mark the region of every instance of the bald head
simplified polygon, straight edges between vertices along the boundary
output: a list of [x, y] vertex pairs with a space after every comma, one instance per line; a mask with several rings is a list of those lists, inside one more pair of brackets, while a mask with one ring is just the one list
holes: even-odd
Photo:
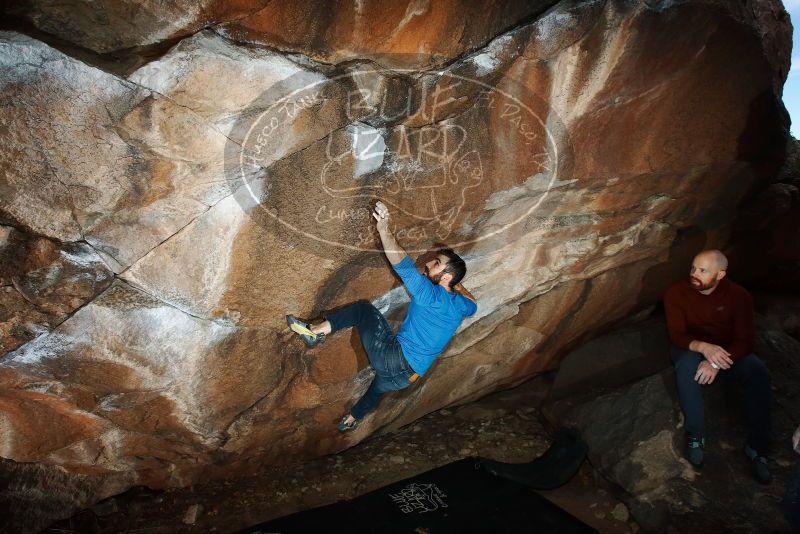
[[692, 286], [699, 291], [706, 294], [712, 293], [721, 279], [725, 277], [728, 265], [728, 261], [724, 254], [720, 251], [715, 249], [710, 249], [701, 252], [694, 257], [690, 274], [690, 282]]
[[720, 251], [716, 249], [708, 249], [700, 252], [695, 258], [695, 262], [700, 261], [706, 263], [709, 267], [713, 267], [717, 271], [726, 271], [728, 267], [728, 261], [726, 256]]

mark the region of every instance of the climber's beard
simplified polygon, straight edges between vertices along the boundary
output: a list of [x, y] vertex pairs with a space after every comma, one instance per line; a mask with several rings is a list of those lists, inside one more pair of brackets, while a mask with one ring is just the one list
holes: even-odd
[[440, 281], [444, 273], [440, 273], [436, 275], [430, 275], [427, 266], [423, 269], [423, 274], [427, 277], [435, 284], [439, 284]]

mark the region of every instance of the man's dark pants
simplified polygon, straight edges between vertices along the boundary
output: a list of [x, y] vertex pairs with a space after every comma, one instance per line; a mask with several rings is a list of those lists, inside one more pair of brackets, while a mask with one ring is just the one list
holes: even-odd
[[[733, 380], [744, 387], [743, 408], [749, 432], [747, 444], [761, 454], [765, 453], [769, 445], [771, 389], [769, 373], [765, 365], [754, 353], [750, 353], [734, 362], [729, 370], [719, 370], [714, 382]], [[682, 349], [672, 345], [670, 349], [670, 355], [675, 366], [680, 404], [685, 418], [685, 430], [688, 436], [696, 438], [703, 438], [705, 434], [702, 386], [694, 380], [698, 365], [705, 358], [698, 352]]]
[[361, 300], [323, 317], [331, 323], [331, 333], [347, 328], [356, 327], [375, 374], [373, 381], [364, 395], [352, 408], [350, 412], [354, 418], [361, 419], [375, 409], [386, 392], [404, 389], [410, 385], [410, 379], [415, 373], [404, 357], [400, 344], [388, 323], [379, 310], [366, 300]]

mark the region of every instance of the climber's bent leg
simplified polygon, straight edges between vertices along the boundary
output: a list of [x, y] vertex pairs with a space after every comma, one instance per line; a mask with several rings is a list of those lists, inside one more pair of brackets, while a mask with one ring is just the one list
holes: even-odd
[[359, 327], [364, 326], [366, 320], [371, 319], [375, 311], [380, 316], [380, 312], [368, 301], [363, 299], [352, 303], [336, 311], [325, 314], [324, 318], [330, 325], [332, 334], [340, 330], [352, 327]]
[[373, 367], [377, 370], [376, 364], [380, 365], [380, 352], [395, 341], [393, 332], [390, 326], [379, 310], [366, 300], [360, 300], [337, 311], [326, 315], [325, 319], [330, 325], [331, 333], [354, 326], [358, 331], [363, 346]]
[[391, 391], [390, 384], [380, 376], [376, 375], [374, 379], [365, 393], [355, 404], [351, 409], [350, 413], [355, 419], [359, 420], [376, 409], [382, 397], [386, 392]]
[[353, 407], [350, 412], [354, 418], [361, 419], [369, 413], [376, 409], [382, 397], [386, 392], [404, 389], [410, 385], [410, 379], [415, 373], [403, 355], [401, 346], [393, 335], [391, 340], [371, 355], [372, 366], [376, 373], [375, 378], [366, 392]]
[[360, 300], [324, 317], [330, 325], [331, 333], [351, 327], [357, 328], [363, 346], [368, 356], [370, 363], [376, 374], [374, 379], [367, 391], [351, 410], [351, 415], [359, 420], [375, 409], [386, 392], [403, 389], [411, 383], [410, 379], [415, 373], [404, 357], [400, 344], [388, 323], [379, 310], [366, 300]]

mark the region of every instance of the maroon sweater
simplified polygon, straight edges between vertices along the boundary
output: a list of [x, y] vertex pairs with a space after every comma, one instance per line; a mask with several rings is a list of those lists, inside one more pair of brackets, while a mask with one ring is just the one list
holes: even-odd
[[673, 344], [686, 350], [693, 339], [718, 345], [728, 351], [734, 361], [753, 351], [754, 344], [753, 303], [750, 294], [741, 286], [731, 281], [727, 277], [722, 279], [711, 294], [705, 295], [692, 287], [688, 280], [678, 281], [664, 292], [664, 305], [669, 336]]

